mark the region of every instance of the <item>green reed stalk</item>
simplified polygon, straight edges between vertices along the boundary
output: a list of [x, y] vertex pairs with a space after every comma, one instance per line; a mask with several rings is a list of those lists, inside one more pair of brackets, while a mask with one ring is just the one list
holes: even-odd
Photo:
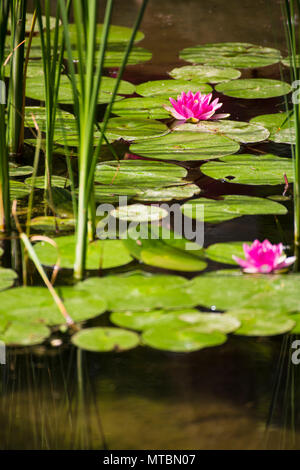
[[101, 86], [101, 80], [108, 38], [111, 17], [114, 0], [107, 0], [99, 52], [96, 47], [96, 21], [98, 8], [96, 0], [73, 0], [78, 54], [78, 75], [75, 74], [71, 44], [68, 29], [68, 20], [64, 0], [59, 0], [62, 14], [71, 83], [73, 88], [74, 110], [77, 119], [79, 138], [79, 187], [78, 210], [76, 237], [76, 248], [74, 270], [75, 278], [82, 279], [85, 268], [87, 240], [88, 213], [90, 217], [89, 229], [94, 230], [94, 222], [95, 206], [93, 198], [93, 187], [95, 166], [100, 153], [106, 126], [125, 66], [148, 0], [144, 0], [134, 29], [131, 38], [125, 51], [113, 94], [105, 115], [105, 119], [101, 127], [101, 135], [96, 150], [94, 150], [94, 136], [97, 101]]
[[[299, 98], [297, 99], [293, 99], [293, 111], [295, 135], [295, 147], [293, 150], [294, 172], [295, 177], [294, 180], [294, 239], [296, 262], [294, 268], [298, 272], [300, 269], [300, 204], [300, 113]], [[297, 29], [295, 24], [296, 14], [300, 15], [300, 0], [284, 0], [284, 10], [286, 22], [286, 28], [287, 40], [290, 58], [291, 75], [291, 79], [299, 89], [300, 84], [299, 80], [300, 76], [299, 69], [300, 37], [300, 31]]]
[[0, 88], [0, 163], [0, 231], [10, 231], [10, 201], [9, 178], [8, 152], [6, 134], [6, 119], [5, 112], [6, 108], [5, 101], [4, 70], [3, 64], [5, 59], [5, 43], [7, 32], [7, 26], [9, 7], [9, 0], [2, 0], [0, 7]]
[[[58, 3], [56, 10], [56, 20], [53, 32], [50, 31], [50, 0], [45, 0], [44, 3], [45, 26], [43, 26], [41, 1], [35, 0], [35, 4], [40, 34], [41, 45], [44, 75], [45, 97], [46, 117], [46, 127], [45, 131], [46, 135], [45, 156], [45, 189], [51, 189], [52, 163], [54, 133], [58, 104], [58, 97], [63, 57], [64, 55], [64, 39], [60, 32], [60, 8]], [[69, 9], [70, 0], [66, 8]]]
[[9, 151], [13, 154], [17, 154], [21, 153], [23, 144], [22, 140], [23, 112], [23, 95], [24, 65], [24, 50], [26, 14], [27, 0], [14, 0], [10, 2], [11, 36], [11, 50], [14, 51], [11, 58], [9, 88], [9, 105], [8, 109], [9, 113], [8, 128], [8, 141]]

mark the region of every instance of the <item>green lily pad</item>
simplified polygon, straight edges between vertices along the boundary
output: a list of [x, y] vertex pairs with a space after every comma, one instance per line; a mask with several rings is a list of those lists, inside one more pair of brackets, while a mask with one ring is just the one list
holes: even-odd
[[181, 51], [180, 58], [189, 62], [200, 64], [204, 64], [225, 67], [248, 68], [255, 68], [267, 66], [276, 63], [280, 60], [281, 56], [280, 52], [276, 49], [254, 45], [249, 43], [229, 42], [225, 43], [214, 43], [201, 45], [188, 48]]
[[41, 230], [49, 232], [57, 232], [58, 230], [65, 231], [73, 230], [75, 226], [75, 220], [70, 218], [64, 219], [59, 218], [52, 216], [40, 216], [30, 220], [30, 228], [37, 230]]
[[181, 209], [184, 215], [198, 220], [213, 223], [218, 223], [236, 218], [245, 215], [259, 215], [274, 214], [283, 215], [287, 213], [287, 209], [282, 205], [274, 201], [262, 198], [239, 195], [226, 195], [220, 200], [215, 200], [202, 198], [189, 201], [182, 205]]
[[[128, 264], [132, 259], [122, 242], [118, 240], [98, 240], [88, 244], [87, 253], [87, 260], [86, 265], [87, 269], [107, 269]], [[76, 242], [75, 236], [72, 235], [68, 236], [58, 237], [53, 239], [57, 245], [57, 250], [51, 245], [42, 241], [35, 245], [35, 251], [41, 262], [45, 265], [51, 266], [55, 264], [59, 253], [60, 259], [60, 267], [72, 269], [74, 265]]]
[[178, 239], [173, 231], [157, 226], [147, 227], [149, 226], [140, 226], [139, 237], [136, 237], [136, 231], [133, 232], [133, 237], [131, 237], [131, 230], [128, 231], [128, 238], [124, 239], [123, 242], [132, 255], [146, 264], [166, 269], [191, 272], [194, 271], [200, 271], [206, 268], [206, 263], [203, 259], [203, 250], [196, 243], [192, 243], [177, 234]]
[[250, 311], [261, 310], [274, 314], [281, 314], [285, 315], [289, 312], [297, 312], [300, 308], [299, 290], [300, 280], [299, 275], [290, 274], [276, 275], [246, 275], [235, 273], [229, 275], [225, 272], [216, 272], [209, 275], [203, 275], [196, 277], [191, 281], [189, 292], [194, 293], [197, 304], [215, 310], [229, 310], [232, 315], [232, 310], [242, 309]]
[[182, 180], [187, 174], [187, 170], [177, 165], [150, 161], [136, 160], [122, 160], [124, 161], [117, 162], [101, 163], [96, 166], [95, 177], [95, 182], [111, 188], [111, 191], [115, 191], [122, 187], [128, 187], [141, 189], [156, 188], [168, 185], [178, 185], [183, 184]]
[[[17, 273], [11, 269], [0, 267], [0, 291], [4, 290], [12, 286], [18, 277]], [[2, 248], [1, 251], [1, 257], [3, 253], [3, 252]]]
[[270, 133], [269, 139], [277, 143], [296, 144], [295, 125], [295, 121], [293, 115], [287, 112], [283, 112], [281, 113], [269, 114], [258, 116], [252, 119], [251, 118], [251, 122], [260, 124], [267, 128]]
[[80, 291], [82, 289], [91, 293], [98, 292], [105, 296], [107, 300], [109, 310], [114, 311], [142, 311], [150, 311], [154, 309], [160, 309], [189, 308], [195, 306], [196, 301], [193, 294], [188, 293], [189, 282], [184, 277], [173, 275], [152, 275], [145, 273], [131, 273], [127, 275], [90, 278], [76, 285], [76, 290]]
[[18, 166], [14, 164], [10, 163], [9, 164], [9, 176], [12, 177], [24, 176], [30, 174], [32, 174], [33, 170], [33, 167], [31, 166]]
[[288, 332], [295, 326], [296, 322], [292, 318], [287, 316], [269, 313], [255, 309], [256, 310], [242, 310], [232, 311], [229, 313], [241, 321], [241, 326], [234, 334], [246, 336], [269, 336], [281, 334]]
[[205, 249], [205, 256], [213, 261], [221, 263], [233, 265], [237, 265], [236, 261], [233, 260], [232, 255], [236, 256], [240, 258], [244, 258], [245, 256], [243, 249], [243, 244], [252, 242], [243, 242], [237, 241], [233, 242], [217, 243], [211, 245]]
[[131, 204], [133, 205], [120, 206], [116, 209], [110, 212], [110, 215], [116, 218], [127, 221], [140, 222], [157, 221], [165, 218], [168, 214], [167, 210], [153, 205], [147, 206], [149, 205], [137, 204]]
[[[71, 185], [71, 181], [67, 178], [61, 176], [53, 175], [51, 178], [51, 186], [62, 188], [65, 188]], [[34, 187], [40, 189], [44, 189], [45, 185], [45, 177], [43, 176], [38, 176], [34, 179], [34, 181], [32, 177], [25, 179], [25, 183], [31, 187], [32, 187], [32, 183], [34, 182]]]
[[[28, 63], [26, 74], [27, 79], [28, 77], [33, 78], [40, 77], [41, 80], [43, 80], [44, 74], [43, 64], [42, 60], [38, 59], [33, 59], [35, 60], [29, 60]], [[9, 62], [4, 68], [4, 72], [6, 77], [10, 77], [11, 69]]]
[[[1, 304], [0, 307], [0, 316], [9, 322], [18, 322], [23, 324], [34, 323], [50, 325], [64, 324], [65, 320], [47, 289], [43, 287], [17, 287], [0, 293]], [[79, 292], [72, 287], [60, 287], [56, 289], [63, 301], [67, 311], [74, 321], [79, 322], [95, 317], [102, 313], [106, 310], [106, 301], [100, 292], [91, 293], [82, 288]]]
[[[30, 13], [26, 13], [25, 30], [27, 34], [29, 34], [31, 30], [32, 20], [34, 15]], [[50, 26], [50, 30], [54, 29], [55, 27], [56, 22], [56, 18], [50, 15], [49, 20]], [[34, 29], [34, 33], [39, 33], [39, 25], [37, 20]], [[46, 17], [42, 15], [42, 21], [43, 27], [45, 30], [46, 26]], [[11, 19], [9, 16], [8, 21], [8, 31], [10, 31], [11, 25]]]
[[167, 331], [163, 328], [158, 327], [156, 328], [148, 329], [143, 333], [142, 338], [143, 343], [153, 348], [163, 350], [175, 352], [188, 352], [200, 350], [204, 348], [220, 345], [226, 342], [227, 338], [224, 334], [217, 332], [208, 334], [199, 332], [196, 327], [188, 327], [184, 329], [172, 329]]
[[51, 189], [51, 194], [46, 190], [45, 198], [49, 206], [54, 213], [58, 216], [62, 218], [66, 218], [66, 219], [74, 217], [73, 209], [72, 196], [71, 192], [63, 188], [53, 186]]
[[186, 161], [195, 160], [205, 160], [212, 159], [237, 152], [239, 149], [239, 144], [224, 136], [202, 133], [197, 133], [186, 131], [178, 131], [156, 139], [150, 139], [146, 141], [133, 144], [130, 147], [130, 152], [153, 159]]
[[11, 180], [10, 181], [10, 194], [11, 200], [15, 199], [19, 199], [25, 197], [29, 194], [31, 189], [25, 184], [19, 181]]
[[231, 97], [241, 98], [248, 99], [252, 99], [271, 98], [280, 96], [285, 95], [291, 92], [291, 88], [290, 84], [278, 80], [268, 79], [258, 78], [260, 79], [240, 79], [236, 81], [226, 82], [220, 84], [216, 86], [216, 91], [217, 91]]
[[179, 68], [175, 68], [168, 74], [175, 79], [192, 80], [196, 80], [202, 81], [205, 83], [211, 83], [213, 84], [231, 80], [238, 79], [241, 75], [240, 71], [232, 68], [226, 67], [216, 67], [204, 65], [200, 65], [196, 66], [193, 65], [189, 66], [184, 66]]
[[233, 155], [222, 158], [222, 162], [210, 162], [201, 166], [201, 171], [206, 175], [215, 179], [219, 179], [233, 183], [255, 185], [276, 185], [285, 183], [284, 177], [285, 173], [289, 181], [294, 181], [294, 169], [292, 159], [282, 158], [271, 154], [267, 154], [259, 156], [248, 154], [240, 154], [238, 155]]
[[190, 198], [200, 193], [201, 191], [197, 185], [193, 184], [188, 184], [184, 185], [167, 187], [154, 188], [146, 189], [134, 196], [134, 200], [142, 202], [159, 201], [163, 201], [178, 200]]
[[166, 310], [159, 310], [148, 312], [132, 312], [128, 311], [124, 312], [113, 312], [110, 317], [111, 321], [118, 326], [131, 329], [144, 331], [150, 328], [164, 328], [166, 332], [167, 330], [177, 328], [175, 329], [185, 328], [188, 326], [197, 326], [197, 331], [204, 333], [211, 333], [215, 331], [219, 331], [223, 333], [229, 333], [236, 330], [241, 324], [239, 320], [236, 317], [226, 314], [201, 313], [195, 309], [187, 309], [185, 310], [176, 310], [172, 311]]
[[[45, 95], [44, 80], [39, 76], [35, 77], [29, 77], [26, 81], [26, 96], [41, 101], [45, 101]], [[60, 81], [60, 86], [58, 96], [58, 102], [64, 104], [73, 104], [73, 94], [70, 80], [67, 75], [62, 75]], [[117, 79], [109, 77], [102, 77], [101, 84], [101, 90], [98, 99], [99, 104], [109, 103], [111, 99], [112, 93]], [[133, 94], [135, 90], [135, 86], [128, 82], [121, 80], [117, 95], [128, 95]], [[117, 100], [122, 98], [119, 96]]]
[[[104, 62], [104, 68], [111, 68], [120, 67], [122, 63], [125, 51], [126, 45], [117, 44], [115, 45], [109, 45], [106, 50]], [[142, 47], [133, 46], [129, 55], [127, 63], [127, 66], [140, 64], [149, 61], [152, 57], [152, 52]], [[97, 55], [96, 58], [97, 61]]]
[[173, 97], [185, 92], [191, 91], [194, 92], [208, 93], [212, 91], [212, 87], [208, 85], [199, 80], [192, 80], [187, 82], [186, 80], [161, 80], [149, 81], [136, 86], [136, 93], [140, 95], [148, 97], [162, 95], [166, 97], [171, 96]]
[[78, 347], [85, 350], [97, 352], [106, 352], [110, 351], [119, 352], [131, 349], [137, 347], [140, 341], [139, 337], [136, 333], [116, 328], [102, 328], [99, 327], [95, 328], [87, 328], [75, 334], [72, 338], [72, 342]]
[[106, 136], [112, 140], [116, 140], [121, 138], [127, 141], [142, 140], [162, 136], [168, 132], [168, 127], [164, 124], [158, 121], [148, 119], [136, 118], [117, 117], [109, 119], [107, 124], [106, 131]]
[[246, 143], [259, 142], [269, 138], [269, 131], [260, 125], [251, 124], [247, 122], [224, 120], [219, 121], [201, 121], [197, 124], [187, 123], [181, 124], [173, 128], [174, 131], [180, 131], [201, 132], [227, 136], [228, 137], [238, 142]]
[[42, 343], [46, 338], [50, 336], [50, 331], [48, 327], [42, 324], [32, 323], [26, 323], [16, 321], [9, 323], [5, 329], [0, 329], [0, 341], [4, 342], [7, 346], [30, 346]]
[[[109, 32], [107, 40], [108, 44], [123, 44], [121, 43], [127, 44], [131, 37], [132, 33], [132, 29], [127, 27], [115, 25], [110, 25]], [[70, 37], [71, 44], [77, 44], [76, 24], [69, 24], [68, 28]], [[101, 42], [103, 31], [103, 24], [97, 24], [96, 33], [96, 40], [99, 46]], [[137, 31], [134, 42], [136, 43], [144, 39], [144, 33], [140, 31]]]
[[300, 334], [300, 313], [298, 313], [291, 315], [291, 319], [296, 322], [296, 323], [292, 330], [291, 329], [291, 334]]
[[165, 119], [171, 117], [168, 111], [164, 109], [163, 105], [170, 105], [168, 97], [156, 97], [149, 97], [127, 98], [121, 101], [115, 102], [112, 108], [112, 113], [129, 118]]

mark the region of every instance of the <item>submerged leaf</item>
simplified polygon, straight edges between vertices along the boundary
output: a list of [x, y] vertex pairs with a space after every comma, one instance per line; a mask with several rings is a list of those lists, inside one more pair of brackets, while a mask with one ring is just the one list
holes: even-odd
[[222, 156], [234, 153], [239, 150], [239, 144], [224, 136], [204, 133], [197, 133], [186, 131], [179, 131], [154, 139], [150, 139], [144, 142], [138, 142], [130, 146], [130, 152], [146, 157], [154, 159], [187, 161], [196, 160], [204, 160], [218, 158]]

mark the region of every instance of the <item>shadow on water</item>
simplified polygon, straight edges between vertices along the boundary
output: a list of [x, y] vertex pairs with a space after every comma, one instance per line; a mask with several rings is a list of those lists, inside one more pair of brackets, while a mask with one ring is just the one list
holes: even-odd
[[[99, 354], [80, 352], [70, 345], [67, 337], [64, 345], [57, 347], [49, 345], [36, 347], [29, 350], [9, 350], [6, 365], [0, 365], [0, 448], [7, 449], [239, 449], [296, 448], [300, 446], [296, 404], [298, 400], [299, 380], [297, 367], [292, 365], [290, 358], [292, 338], [241, 338], [233, 335], [225, 345], [185, 355], [156, 351], [143, 347], [121, 354]], [[128, 67], [124, 78], [134, 83], [168, 77], [166, 71], [183, 64], [177, 53], [183, 48], [201, 43], [230, 41], [249, 42], [286, 50], [279, 1], [267, 2], [263, 0], [204, 0], [162, 0], [150, 2], [142, 27], [146, 37], [140, 44], [153, 52], [153, 59], [148, 63]], [[287, 243], [291, 240], [292, 221], [290, 216], [277, 219], [269, 217], [244, 217], [217, 225], [207, 224], [205, 234], [205, 245], [234, 239], [241, 240], [268, 237], [273, 241], [278, 240], [278, 223], [286, 231]], [[225, 97], [224, 110], [228, 104], [233, 119], [247, 120], [256, 115], [275, 112], [283, 107], [282, 99], [258, 100], [250, 106], [243, 100], [235, 100], [234, 107]], [[131, 26], [140, 0], [117, 0], [113, 24]], [[192, 168], [199, 180], [199, 185], [212, 195], [232, 193], [233, 185], [216, 183], [204, 178], [198, 168]], [[244, 76], [279, 78], [281, 73], [276, 65], [259, 70], [243, 72]], [[282, 146], [282, 155], [287, 155], [288, 147]], [[242, 185], [236, 185], [235, 192], [243, 191]], [[271, 145], [263, 151], [273, 151]]]

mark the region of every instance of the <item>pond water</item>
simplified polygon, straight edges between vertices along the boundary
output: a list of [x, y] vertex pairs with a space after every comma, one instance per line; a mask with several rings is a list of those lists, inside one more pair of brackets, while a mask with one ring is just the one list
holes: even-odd
[[[290, 356], [292, 337], [254, 338], [231, 336], [225, 345], [188, 354], [170, 353], [142, 347], [120, 354], [111, 353], [101, 354], [79, 351], [66, 340], [63, 346], [37, 346], [28, 351], [8, 349], [6, 366], [0, 365], [0, 449], [238, 449], [299, 448], [300, 442], [297, 409], [299, 377], [297, 367], [291, 367]], [[166, 72], [185, 63], [178, 58], [180, 49], [202, 43], [232, 41], [247, 42], [280, 49], [285, 52], [285, 40], [279, 0], [271, 2], [263, 0], [206, 0], [151, 0], [141, 28], [146, 38], [139, 44], [154, 53], [152, 60], [144, 64], [128, 67], [123, 78], [135, 84], [151, 80], [169, 78]], [[205, 246], [217, 242], [269, 238], [276, 241], [280, 224], [284, 230], [287, 244], [292, 241], [292, 217], [287, 215], [279, 221], [273, 216], [246, 216], [239, 219], [205, 227]], [[283, 98], [251, 101], [251, 106], [242, 101], [223, 97], [224, 109], [231, 114], [231, 119], [246, 121], [257, 115], [275, 112], [285, 108]], [[278, 187], [260, 187], [259, 191], [242, 186], [216, 182], [202, 174], [193, 163], [190, 170], [207, 194], [213, 197], [222, 194], [278, 195]], [[140, 2], [136, 0], [118, 0], [112, 23], [131, 27]], [[259, 69], [250, 69], [243, 73], [243, 77], [281, 79], [281, 72], [277, 64]], [[275, 154], [290, 156], [289, 145], [277, 145]], [[99, 319], [91, 321], [91, 325], [109, 325], [109, 318], [104, 315]], [[255, 144], [255, 150], [271, 152], [273, 144]], [[208, 269], [214, 269], [215, 263], [211, 262]]]

